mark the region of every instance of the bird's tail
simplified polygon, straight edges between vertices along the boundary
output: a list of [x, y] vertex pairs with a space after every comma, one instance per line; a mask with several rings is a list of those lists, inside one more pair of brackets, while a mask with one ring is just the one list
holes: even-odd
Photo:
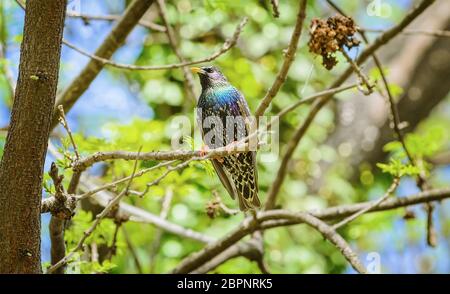
[[260, 200], [259, 200], [257, 191], [251, 195], [245, 195], [238, 192], [239, 207], [241, 211], [254, 210], [255, 210], [261, 206]]
[[246, 181], [237, 183], [237, 181], [235, 181], [236, 192], [239, 204], [240, 209], [241, 211], [254, 210], [260, 207], [261, 205], [258, 195], [258, 188], [256, 179], [255, 170], [250, 170], [246, 177], [244, 176]]

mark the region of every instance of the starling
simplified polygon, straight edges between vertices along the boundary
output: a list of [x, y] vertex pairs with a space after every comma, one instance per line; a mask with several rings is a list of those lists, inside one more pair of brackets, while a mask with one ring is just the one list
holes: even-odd
[[[246, 101], [244, 97], [236, 88], [232, 86], [218, 68], [214, 66], [200, 68], [195, 67], [190, 70], [199, 75], [202, 91], [198, 101], [197, 112], [204, 142], [208, 148], [216, 148], [223, 147], [238, 141], [246, 137], [250, 134], [250, 128], [247, 118], [250, 118], [250, 112]], [[256, 168], [256, 151], [246, 151], [241, 153], [231, 154], [219, 159], [211, 159], [214, 168], [225, 188], [233, 199], [237, 197], [239, 204], [240, 210], [245, 211], [260, 207], [260, 202], [258, 196], [257, 169]]]

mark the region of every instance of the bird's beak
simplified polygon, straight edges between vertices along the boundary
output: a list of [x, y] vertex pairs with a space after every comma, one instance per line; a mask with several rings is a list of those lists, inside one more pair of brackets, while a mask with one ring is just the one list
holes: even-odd
[[206, 72], [202, 69], [198, 67], [191, 67], [190, 70], [194, 73], [201, 74], [205, 74]]

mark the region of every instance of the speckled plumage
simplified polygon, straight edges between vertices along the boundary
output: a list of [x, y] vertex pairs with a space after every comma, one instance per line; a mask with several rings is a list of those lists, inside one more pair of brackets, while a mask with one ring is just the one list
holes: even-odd
[[[216, 67], [204, 67], [200, 69], [196, 67], [196, 71], [199, 75], [202, 88], [202, 92], [198, 102], [198, 114], [202, 131], [203, 138], [207, 147], [214, 148], [222, 147], [246, 137], [249, 133], [249, 127], [245, 119], [251, 115], [246, 101], [244, 97], [236, 88], [232, 86]], [[216, 159], [212, 159], [213, 165], [221, 181], [233, 199], [238, 198], [239, 206], [242, 211], [258, 208], [261, 205], [258, 197], [258, 188], [256, 162], [256, 151], [250, 151], [226, 156], [222, 160]], [[227, 125], [227, 116], [229, 120], [235, 119], [235, 124]], [[221, 122], [223, 127], [217, 129], [215, 122]]]

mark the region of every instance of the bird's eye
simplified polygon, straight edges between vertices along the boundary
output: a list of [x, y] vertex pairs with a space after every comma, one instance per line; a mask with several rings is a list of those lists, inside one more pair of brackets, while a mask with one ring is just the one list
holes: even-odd
[[208, 73], [212, 73], [213, 72], [212, 68], [205, 68], [205, 71]]

